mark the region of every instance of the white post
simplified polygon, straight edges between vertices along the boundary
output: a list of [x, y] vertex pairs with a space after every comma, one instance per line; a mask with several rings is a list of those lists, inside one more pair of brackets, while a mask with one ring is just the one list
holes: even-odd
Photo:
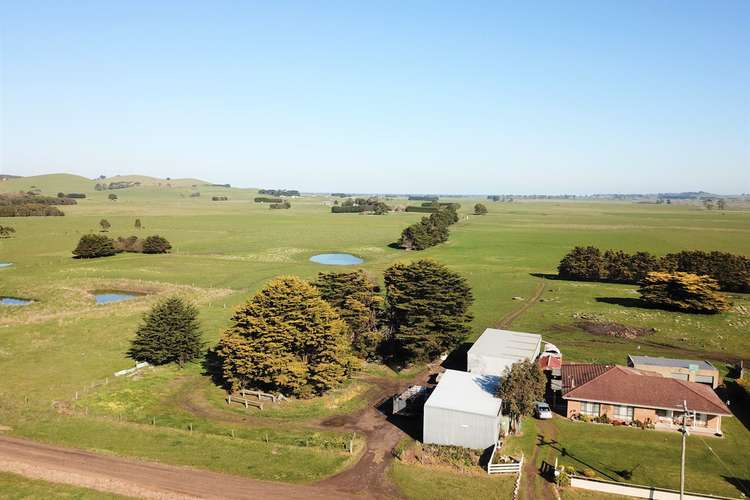
[[683, 404], [683, 412], [681, 432], [682, 434], [681, 465], [680, 478], [680, 500], [684, 500], [685, 467], [686, 438], [687, 437], [688, 431], [686, 424], [686, 420], [688, 412], [686, 401], [684, 399]]

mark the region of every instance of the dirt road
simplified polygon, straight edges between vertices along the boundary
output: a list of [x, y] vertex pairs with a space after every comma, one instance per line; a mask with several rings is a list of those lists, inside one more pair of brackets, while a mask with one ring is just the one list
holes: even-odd
[[545, 286], [544, 280], [537, 285], [537, 286], [532, 297], [524, 301], [521, 307], [513, 311], [501, 319], [496, 326], [496, 328], [503, 329], [509, 328], [514, 320], [522, 315], [540, 299], [543, 294]]
[[85, 451], [54, 446], [21, 439], [0, 436], [0, 470], [11, 472], [37, 479], [80, 486], [125, 495], [157, 499], [244, 499], [277, 498], [314, 500], [334, 498], [352, 498], [349, 494], [332, 486], [314, 485], [296, 485], [256, 480], [201, 470], [103, 455]]

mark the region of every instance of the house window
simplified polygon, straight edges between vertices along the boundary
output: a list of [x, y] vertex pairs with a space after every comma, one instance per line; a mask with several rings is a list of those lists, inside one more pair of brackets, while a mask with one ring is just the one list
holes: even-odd
[[713, 386], [714, 380], [714, 376], [698, 375], [695, 377], [695, 381], [699, 383], [707, 384]]
[[594, 417], [600, 415], [600, 404], [596, 403], [583, 402], [581, 405], [581, 414]]
[[693, 422], [695, 427], [706, 427], [707, 425], [707, 415], [703, 413], [695, 413]]
[[657, 409], [656, 411], [656, 415], [661, 418], [672, 418], [672, 410]]
[[614, 406], [614, 415], [615, 419], [629, 421], [633, 419], [634, 408], [629, 406]]

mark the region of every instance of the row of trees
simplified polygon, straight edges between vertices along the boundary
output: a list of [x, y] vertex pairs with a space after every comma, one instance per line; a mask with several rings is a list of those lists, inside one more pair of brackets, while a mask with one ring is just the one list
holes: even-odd
[[631, 254], [618, 250], [608, 250], [604, 252], [593, 246], [575, 248], [562, 258], [558, 267], [559, 277], [567, 279], [589, 281], [604, 281], [635, 284], [641, 283], [650, 272], [686, 273], [709, 276], [717, 282], [721, 290], [736, 292], [750, 292], [750, 258], [719, 251], [708, 252], [693, 250], [671, 253], [659, 258], [647, 252], [638, 252]]
[[65, 216], [64, 212], [55, 206], [43, 204], [26, 203], [28, 204], [16, 205], [0, 205], [0, 217], [18, 217], [41, 216]]
[[458, 221], [458, 215], [455, 209], [451, 206], [446, 206], [426, 217], [424, 217], [418, 222], [404, 229], [398, 242], [399, 247], [409, 250], [422, 250], [446, 241], [449, 236], [449, 231], [448, 227]]
[[168, 253], [171, 249], [170, 243], [164, 238], [158, 235], [149, 236], [142, 240], [135, 236], [124, 238], [120, 238], [116, 241], [107, 236], [99, 234], [86, 234], [81, 237], [76, 247], [72, 252], [75, 258], [97, 258], [111, 256], [123, 251], [128, 252], [135, 252], [151, 254]]
[[368, 198], [350, 198], [339, 204], [338, 200], [334, 200], [334, 206], [330, 208], [332, 213], [371, 213], [377, 215], [384, 215], [393, 209], [390, 206], [376, 197], [372, 197]]
[[270, 195], [276, 197], [282, 196], [295, 197], [299, 197], [301, 193], [297, 190], [275, 189], [259, 189], [258, 194]]

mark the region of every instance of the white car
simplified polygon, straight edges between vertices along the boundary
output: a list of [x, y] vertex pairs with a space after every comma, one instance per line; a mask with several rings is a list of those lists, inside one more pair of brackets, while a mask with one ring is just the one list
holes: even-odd
[[553, 415], [551, 410], [549, 406], [546, 402], [536, 402], [534, 405], [534, 414], [536, 418], [541, 419], [552, 419]]

